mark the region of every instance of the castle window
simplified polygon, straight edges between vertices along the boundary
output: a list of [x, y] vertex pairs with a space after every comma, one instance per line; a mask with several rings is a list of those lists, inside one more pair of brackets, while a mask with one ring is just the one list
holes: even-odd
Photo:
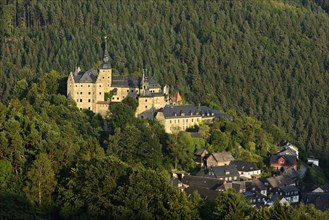
[[124, 96], [121, 98], [124, 99], [126, 97]]
[[114, 97], [112, 97], [112, 100], [114, 100]]
[[147, 108], [147, 106], [144, 107]]
[[92, 94], [90, 93], [92, 92], [88, 92], [88, 95]]
[[79, 92], [76, 93], [79, 94]]
[[170, 122], [169, 120], [170, 124], [172, 123], [171, 119]]
[[82, 95], [82, 92], [79, 93]]
[[90, 110], [90, 107], [88, 107], [88, 110]]
[[83, 85], [80, 86], [83, 87]]
[[101, 87], [101, 85], [98, 86]]
[[193, 121], [195, 120], [191, 119], [193, 123]]
[[110, 79], [109, 75], [108, 78], [109, 79]]
[[126, 91], [129, 92], [129, 89]]
[[117, 100], [119, 100], [119, 97], [117, 97]]
[[81, 110], [82, 110], [81, 106], [80, 109]]
[[178, 122], [179, 124], [179, 119]]
[[103, 93], [99, 92], [99, 96], [100, 95]]
[[186, 119], [186, 122], [188, 122], [188, 119]]
[[87, 86], [90, 87], [90, 85]]
[[79, 99], [77, 99], [77, 102], [79, 102]]
[[110, 87], [110, 84], [108, 84], [108, 87]]
[[102, 78], [105, 79], [105, 77]]
[[131, 90], [131, 92], [134, 92], [134, 90]]
[[88, 99], [89, 104], [91, 101], [91, 99]]
[[77, 87], [77, 85], [74, 86]]
[[145, 102], [147, 102], [147, 99], [145, 99]]
[[82, 99], [80, 99], [80, 102], [82, 102]]

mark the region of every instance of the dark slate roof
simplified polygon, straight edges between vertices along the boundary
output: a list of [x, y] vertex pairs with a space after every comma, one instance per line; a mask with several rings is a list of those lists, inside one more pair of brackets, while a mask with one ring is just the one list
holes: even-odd
[[234, 160], [234, 158], [230, 152], [215, 152], [217, 153], [212, 153], [212, 155], [217, 162], [221, 162], [232, 161]]
[[303, 193], [302, 196], [302, 201], [306, 204], [314, 204], [316, 208], [322, 211], [323, 211], [329, 208], [329, 193]]
[[159, 92], [160, 93], [155, 93], [148, 91], [143, 91], [145, 92], [141, 94], [141, 97], [163, 97], [164, 96], [163, 93]]
[[226, 165], [228, 166], [217, 166], [210, 168], [214, 174], [217, 178], [220, 177], [228, 177], [239, 176], [238, 170], [237, 170], [235, 166], [231, 165]]
[[272, 188], [284, 187], [285, 185], [284, 186], [283, 176], [280, 176], [276, 177], [271, 177], [266, 179], [266, 182], [269, 183]]
[[161, 88], [160, 84], [152, 77], [149, 77], [148, 79], [149, 87], [150, 89], [155, 88]]
[[251, 203], [259, 203], [264, 204], [266, 199], [268, 198], [266, 196], [261, 194], [262, 193], [255, 192], [251, 192], [247, 191], [243, 193], [245, 197], [251, 200]]
[[270, 159], [270, 163], [272, 164], [276, 164], [278, 161], [278, 159], [282, 157], [286, 160], [286, 164], [284, 165], [293, 165], [295, 162], [297, 158], [296, 156], [288, 155], [272, 155]]
[[112, 76], [112, 82], [111, 86], [114, 87], [124, 87], [135, 88], [140, 87], [140, 83], [141, 81], [140, 77], [124, 76]]
[[213, 189], [213, 190], [217, 188], [224, 183], [222, 182], [224, 181], [213, 178], [208, 178], [200, 176], [185, 175], [183, 179], [181, 180], [183, 184], [189, 185], [190, 188], [192, 186], [200, 188]]
[[203, 148], [199, 148], [201, 149], [197, 149], [194, 153], [194, 155], [199, 156], [203, 154], [205, 150], [206, 152], [207, 150]]
[[299, 189], [297, 187], [293, 186], [287, 186], [280, 189], [282, 190], [282, 191], [286, 193], [291, 192], [299, 191]]
[[267, 190], [267, 187], [265, 186], [263, 182], [262, 182], [258, 179], [254, 179], [250, 181], [246, 181], [245, 183], [246, 185], [246, 190], [249, 191], [258, 191]]
[[297, 156], [297, 152], [294, 150], [290, 148], [288, 148], [278, 153], [278, 155], [290, 155], [298, 157]]
[[217, 118], [226, 117], [228, 120], [233, 121], [233, 117], [229, 115], [222, 113], [217, 110], [209, 108], [210, 107], [204, 106], [196, 107], [192, 105], [167, 105], [161, 110], [166, 118], [172, 117], [176, 117], [176, 118], [189, 116], [193, 117], [197, 116], [208, 117], [215, 117]]
[[299, 176], [298, 170], [297, 172], [294, 168], [287, 168], [289, 169], [285, 169], [282, 175], [287, 179], [288, 178], [292, 179], [293, 180], [297, 180]]
[[304, 184], [300, 185], [300, 188], [302, 192], [311, 192], [319, 187], [319, 186], [318, 184], [310, 183], [302, 183]]
[[198, 192], [203, 200], [213, 200], [217, 197], [220, 192], [214, 190], [208, 189], [192, 186], [189, 187], [184, 190], [184, 191], [189, 198], [191, 196], [194, 191]]
[[263, 179], [265, 186], [267, 182], [273, 188], [282, 188], [286, 186], [293, 185], [294, 185], [296, 181], [297, 180], [288, 176], [281, 175], [279, 176], [272, 177], [265, 179]]
[[237, 170], [241, 172], [248, 172], [252, 171], [259, 170], [254, 163], [243, 161], [238, 161], [234, 160], [236, 161], [232, 161], [231, 160], [230, 165], [232, 165], [236, 166]]
[[191, 136], [193, 138], [202, 138], [202, 136], [197, 132], [188, 132]]
[[80, 72], [74, 75], [74, 79], [75, 83], [95, 83], [98, 75], [98, 71], [95, 69], [91, 69], [86, 72]]

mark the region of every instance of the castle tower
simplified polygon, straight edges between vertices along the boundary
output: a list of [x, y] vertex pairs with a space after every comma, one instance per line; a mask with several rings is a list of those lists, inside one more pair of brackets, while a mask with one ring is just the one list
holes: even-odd
[[104, 37], [104, 52], [103, 61], [100, 67], [98, 76], [96, 82], [96, 93], [97, 97], [96, 100], [99, 100], [104, 101], [104, 93], [109, 92], [112, 82], [112, 70], [111, 65], [109, 61], [109, 56], [108, 52], [107, 47], [106, 37]]
[[141, 95], [147, 95], [145, 94], [149, 92], [149, 83], [148, 78], [146, 74], [147, 73], [143, 68], [143, 72], [141, 84]]

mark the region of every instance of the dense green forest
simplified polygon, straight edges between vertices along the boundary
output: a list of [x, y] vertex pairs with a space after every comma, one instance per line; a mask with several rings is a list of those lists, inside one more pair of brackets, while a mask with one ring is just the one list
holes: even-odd
[[[266, 208], [255, 211], [246, 202], [241, 205], [239, 195], [227, 192], [210, 204], [204, 202], [196, 195], [190, 198], [171, 186], [168, 171], [173, 168], [193, 170], [192, 156], [196, 146], [206, 145], [211, 151], [224, 150], [232, 151], [235, 157], [256, 162], [259, 166], [264, 167], [264, 160], [278, 141], [288, 139], [300, 148], [303, 156], [313, 155], [321, 159], [320, 164], [325, 168], [329, 167], [329, 46], [329, 5], [327, 1], [287, 0], [209, 1], [128, 1], [92, 1], [0, 0], [0, 190], [0, 207], [13, 212], [0, 212], [3, 218], [16, 215], [18, 219], [30, 219], [36, 216], [56, 218], [122, 218], [133, 215], [140, 219], [161, 218], [188, 219], [195, 218], [222, 219], [225, 215], [229, 219], [239, 206], [239, 217], [248, 216], [257, 219], [303, 218], [303, 214], [324, 220], [327, 213], [318, 212], [311, 207], [301, 206], [295, 209], [277, 206], [273, 209]], [[204, 125], [198, 130], [204, 141], [195, 142], [187, 133], [167, 135], [157, 122], [135, 119], [133, 114], [136, 103], [129, 99], [110, 110], [125, 115], [104, 120], [88, 111], [81, 112], [65, 97], [66, 77], [78, 64], [84, 70], [99, 66], [102, 55], [102, 36], [107, 36], [111, 62], [115, 74], [130, 74], [145, 67], [162, 85], [168, 83], [173, 90], [179, 90], [187, 102], [207, 104], [234, 115], [235, 122], [217, 121], [212, 125]]]
[[127, 98], [121, 103], [111, 106], [112, 117], [105, 120], [88, 110], [80, 111], [73, 102], [60, 93], [63, 89], [61, 86], [63, 79], [57, 71], [43, 74], [35, 83], [29, 84], [24, 80], [20, 80], [14, 88], [13, 97], [5, 104], [0, 104], [0, 219], [32, 219], [36, 218], [67, 219], [201, 219], [243, 218], [247, 216], [257, 219], [271, 218], [275, 216], [290, 218], [299, 216], [300, 220], [306, 214], [313, 218], [326, 218], [329, 213], [315, 210], [313, 206], [286, 207], [276, 204], [273, 209], [265, 208], [258, 210], [252, 207], [242, 194], [231, 191], [219, 195], [215, 201], [203, 201], [197, 192], [189, 197], [171, 184], [170, 171], [174, 168], [193, 172], [196, 167], [193, 161], [195, 148], [207, 146], [209, 151], [230, 151], [236, 159], [252, 161], [264, 170], [264, 175], [271, 175], [271, 171], [266, 172], [266, 159], [273, 150], [275, 143], [284, 138], [288, 138], [287, 134], [276, 126], [264, 124], [253, 118], [234, 115], [235, 119], [232, 123], [226, 119], [218, 120], [211, 124], [203, 124], [197, 129], [202, 139], [193, 139], [189, 133], [166, 134], [163, 127], [157, 122], [134, 118], [137, 105], [135, 98]]
[[22, 78], [30, 82], [53, 69], [65, 76], [78, 65], [86, 70], [98, 64], [102, 55], [101, 41], [103, 36], [107, 35], [111, 62], [117, 73], [127, 73], [146, 68], [163, 84], [167, 83], [181, 92], [188, 102], [208, 104], [212, 102], [218, 102], [223, 110], [231, 109], [240, 114], [246, 114], [267, 122], [273, 123], [283, 128], [294, 137], [298, 146], [310, 154], [324, 159], [328, 156], [329, 142], [329, 111], [328, 107], [329, 59], [329, 18], [324, 9], [328, 9], [328, 3], [322, 0], [317, 2], [296, 0], [278, 1], [251, 0], [245, 1], [98, 1], [97, 4], [89, 1], [41, 1], [7, 0], [1, 2], [1, 28], [0, 59], [1, 70], [0, 75], [0, 89], [2, 102], [10, 99], [14, 85]]

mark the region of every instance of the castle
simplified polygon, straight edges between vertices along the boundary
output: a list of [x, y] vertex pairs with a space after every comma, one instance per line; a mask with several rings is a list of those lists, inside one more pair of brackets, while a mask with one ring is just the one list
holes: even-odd
[[[173, 105], [166, 102], [165, 96], [162, 92], [161, 86], [153, 78], [149, 78], [143, 73], [143, 77], [123, 76], [113, 76], [106, 43], [105, 45], [103, 61], [99, 69], [91, 69], [83, 73], [78, 66], [74, 72], [70, 72], [67, 82], [67, 97], [75, 101], [79, 109], [88, 109], [104, 117], [108, 114], [110, 104], [114, 104], [120, 102], [127, 97], [135, 97], [138, 101], [138, 105], [135, 116], [139, 118], [152, 119], [156, 119], [164, 126], [166, 133], [172, 133], [176, 131], [183, 130], [198, 125], [204, 121], [212, 121], [216, 118], [226, 117], [229, 121], [234, 119], [230, 116], [219, 112], [206, 106], [195, 107], [191, 105]], [[179, 104], [182, 100], [178, 91], [172, 99], [172, 103]]]
[[88, 109], [105, 117], [111, 103], [121, 102], [125, 97], [135, 97], [138, 101], [138, 107], [136, 113], [136, 117], [149, 119], [153, 119], [155, 111], [165, 106], [165, 98], [160, 85], [152, 78], [147, 78], [143, 72], [143, 77], [121, 76], [113, 76], [106, 43], [105, 45], [103, 60], [99, 70], [93, 69], [83, 72], [78, 66], [74, 72], [70, 72], [67, 82], [67, 97], [75, 101], [79, 109]]

